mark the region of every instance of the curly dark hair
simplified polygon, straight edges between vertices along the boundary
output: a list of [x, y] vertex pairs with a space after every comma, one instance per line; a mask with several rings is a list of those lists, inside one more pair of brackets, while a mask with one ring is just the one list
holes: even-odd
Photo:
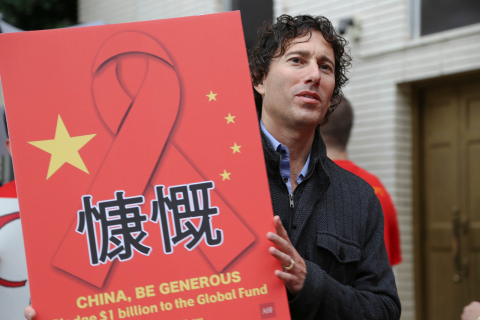
[[[312, 29], [321, 32], [326, 41], [331, 44], [334, 52], [335, 60], [335, 84], [334, 91], [331, 98], [330, 107], [325, 116], [324, 122], [341, 100], [342, 92], [342, 88], [348, 81], [346, 74], [351, 64], [351, 57], [347, 46], [348, 42], [336, 32], [333, 26], [329, 20], [322, 16], [299, 15], [294, 17], [287, 15], [281, 15], [273, 25], [265, 24], [258, 31], [259, 36], [257, 45], [252, 48], [249, 53], [249, 60], [252, 82], [253, 86], [261, 83], [268, 73], [272, 59], [282, 56], [293, 39], [299, 38], [308, 34], [312, 35]], [[256, 105], [258, 114], [261, 115], [262, 103], [261, 95], [254, 90]]]

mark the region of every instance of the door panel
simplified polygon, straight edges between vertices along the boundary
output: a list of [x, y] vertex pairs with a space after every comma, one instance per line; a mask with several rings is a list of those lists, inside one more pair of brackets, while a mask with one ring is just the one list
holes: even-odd
[[423, 134], [424, 140], [423, 144], [424, 156], [423, 170], [426, 242], [426, 255], [425, 266], [427, 279], [426, 284], [427, 299], [426, 304], [429, 319], [454, 319], [460, 302], [458, 297], [462, 292], [462, 287], [451, 280], [455, 273], [454, 254], [458, 248], [459, 242], [453, 240], [452, 218], [453, 211], [458, 205], [458, 146], [457, 142], [458, 120], [458, 110], [456, 98], [454, 91], [447, 88], [441, 88], [425, 92], [423, 126], [424, 130]]
[[465, 151], [465, 157], [463, 165], [466, 168], [465, 173], [466, 188], [461, 192], [465, 194], [465, 224], [462, 231], [463, 231], [466, 243], [465, 248], [465, 258], [466, 272], [470, 274], [468, 292], [471, 299], [480, 300], [480, 277], [479, 279], [480, 261], [480, 91], [477, 85], [469, 85], [461, 88], [461, 104], [463, 112], [462, 120], [464, 124], [462, 125], [463, 147]]
[[422, 204], [424, 242], [422, 248], [423, 278], [425, 291], [426, 319], [458, 319], [464, 306], [471, 301], [480, 299], [480, 150], [480, 82], [457, 84], [425, 89], [423, 95], [421, 120], [422, 148], [421, 166]]

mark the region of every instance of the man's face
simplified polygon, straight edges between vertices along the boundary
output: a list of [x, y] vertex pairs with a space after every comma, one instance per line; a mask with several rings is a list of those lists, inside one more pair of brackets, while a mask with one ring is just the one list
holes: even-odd
[[293, 39], [287, 47], [285, 53], [280, 57], [273, 59], [270, 65], [268, 74], [262, 82], [254, 87], [262, 96], [262, 121], [268, 130], [283, 130], [287, 128], [298, 130], [312, 129], [322, 121], [330, 105], [330, 101], [335, 85], [335, 60], [333, 48], [324, 38], [320, 31], [312, 31], [312, 35], [308, 34], [302, 37]]

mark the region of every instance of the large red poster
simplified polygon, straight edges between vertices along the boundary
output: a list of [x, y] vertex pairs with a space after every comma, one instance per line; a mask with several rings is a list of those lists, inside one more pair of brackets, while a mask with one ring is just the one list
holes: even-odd
[[290, 319], [284, 285], [272, 273], [280, 265], [268, 254], [267, 231], [273, 231], [272, 210], [239, 12], [203, 16], [92, 27], [6, 34], [0, 36], [0, 72], [9, 127], [29, 276], [32, 304], [38, 313], [38, 319], [198, 319]]

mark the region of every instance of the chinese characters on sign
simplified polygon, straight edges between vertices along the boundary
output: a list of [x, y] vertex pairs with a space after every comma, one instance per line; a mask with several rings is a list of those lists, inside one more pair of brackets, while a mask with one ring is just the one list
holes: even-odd
[[[144, 223], [148, 220], [148, 216], [142, 212], [140, 207], [144, 202], [144, 196], [124, 197], [124, 191], [115, 191], [115, 199], [98, 201], [96, 205], [92, 205], [92, 195], [86, 195], [82, 196], [83, 209], [78, 212], [78, 221], [76, 231], [87, 236], [91, 264], [96, 265], [117, 259], [123, 261], [131, 259], [135, 251], [148, 256], [152, 248], [143, 244], [148, 234], [143, 228]], [[213, 229], [211, 217], [219, 214], [217, 207], [211, 207], [210, 190], [214, 189], [213, 181], [203, 182], [169, 187], [166, 195], [163, 185], [155, 186], [156, 199], [152, 199], [150, 221], [160, 224], [160, 229], [163, 240], [164, 254], [173, 254], [173, 247], [186, 240], [185, 248], [192, 251], [203, 239], [207, 245], [212, 247], [221, 245], [223, 241], [223, 229]]]

